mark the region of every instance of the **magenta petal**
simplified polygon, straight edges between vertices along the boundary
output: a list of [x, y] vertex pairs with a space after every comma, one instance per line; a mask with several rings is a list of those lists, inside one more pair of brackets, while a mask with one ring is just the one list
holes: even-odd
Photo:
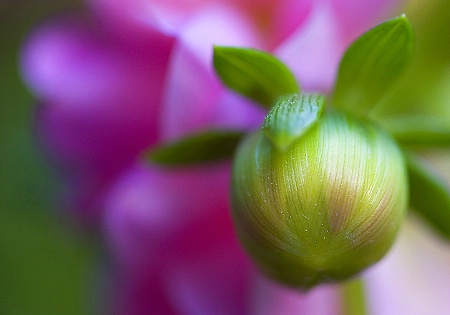
[[215, 122], [216, 107], [222, 94], [223, 88], [212, 68], [212, 59], [213, 45], [222, 45], [253, 46], [258, 45], [254, 31], [241, 15], [224, 7], [211, 7], [206, 10], [200, 11], [186, 24], [179, 36], [171, 61], [165, 93], [161, 125], [163, 138], [169, 139], [178, 137], [186, 133], [213, 126]]
[[140, 56], [129, 51], [123, 50], [119, 43], [112, 43], [85, 21], [67, 17], [67, 18], [47, 23], [33, 32], [24, 48], [22, 63], [22, 68], [26, 81], [40, 99], [52, 102], [65, 102], [67, 106], [72, 105], [74, 111], [85, 112], [90, 111], [95, 113], [95, 109], [101, 109], [108, 115], [130, 115], [126, 109], [142, 110], [143, 101], [150, 102], [144, 108], [157, 108], [158, 100], [169, 52], [166, 48], [166, 56], [157, 51], [152, 55], [148, 54]]
[[172, 139], [180, 136], [203, 128], [208, 125], [213, 107], [221, 91], [221, 87], [216, 79], [208, 69], [186, 49], [177, 46], [171, 60], [171, 65], [168, 74], [168, 80], [165, 89], [166, 92], [162, 109], [163, 109], [161, 120], [161, 135], [162, 139]]
[[214, 127], [221, 129], [230, 129], [249, 131], [253, 131], [260, 127], [267, 112], [267, 110], [258, 104], [230, 91], [224, 90], [217, 104], [211, 114], [211, 121], [214, 122]]
[[117, 23], [120, 27], [138, 34], [143, 35], [150, 28], [158, 29], [168, 34], [176, 34], [193, 13], [205, 6], [214, 5], [214, 2], [207, 0], [184, 1], [176, 0], [88, 0], [101, 19], [106, 21], [110, 20], [110, 24], [114, 27]]
[[159, 17], [156, 8], [150, 1], [140, 0], [87, 0], [97, 18], [104, 24], [121, 38], [125, 40], [138, 41], [146, 41], [148, 37], [154, 30], [158, 30], [167, 34], [172, 32], [172, 27], [168, 27], [168, 21], [164, 21], [164, 18]]
[[228, 200], [229, 168], [226, 164], [208, 167], [176, 170], [167, 170], [150, 167], [137, 166], [121, 178], [108, 194], [105, 201], [105, 224], [104, 229], [109, 247], [119, 272], [119, 276], [125, 284], [123, 288], [119, 288], [119, 294], [123, 290], [120, 302], [122, 309], [134, 310], [129, 314], [232, 314], [243, 314], [247, 303], [250, 272], [249, 262], [236, 240], [229, 215]]
[[250, 281], [253, 273], [248, 260], [234, 238], [230, 238], [221, 242], [217, 242], [214, 247], [208, 248], [197, 256], [189, 255], [185, 261], [176, 256], [169, 265], [166, 279], [168, 292], [173, 305], [178, 309], [180, 314], [215, 314], [219, 315], [236, 314], [248, 314], [248, 305], [250, 294]]
[[[136, 159], [137, 154], [151, 142], [150, 132], [146, 123], [139, 126], [132, 126], [126, 123], [121, 124], [115, 119], [99, 115], [82, 115], [67, 109], [62, 102], [57, 104], [39, 104], [35, 121], [35, 130], [37, 139], [49, 160], [53, 162], [62, 178], [66, 181], [68, 192], [65, 208], [73, 212], [78, 219], [90, 221], [95, 224], [100, 210], [95, 203], [99, 195], [112, 179]], [[138, 135], [132, 138], [133, 132]]]
[[175, 253], [161, 265], [147, 269], [145, 273], [128, 273], [121, 270], [116, 274], [115, 297], [111, 303], [116, 315], [159, 314], [200, 315], [219, 314], [248, 314], [249, 281], [253, 273], [248, 261], [234, 239], [229, 238], [221, 242], [216, 242], [214, 247], [195, 252], [186, 256]]
[[[270, 25], [263, 28], [263, 37], [268, 39], [268, 47], [272, 49], [284, 42], [290, 35], [303, 26], [303, 24], [309, 15], [313, 5], [313, 0], [287, 0], [283, 1], [270, 1], [274, 3], [269, 8], [270, 12], [267, 12], [266, 17], [270, 14], [271, 18]], [[257, 3], [255, 3], [251, 9], [255, 10]]]
[[104, 228], [112, 253], [123, 268], [133, 270], [137, 273], [142, 272], [176, 255], [188, 255], [204, 248], [214, 247], [216, 242], [233, 233], [228, 211], [228, 194], [229, 170], [228, 166], [219, 165], [211, 168], [198, 168], [182, 170], [164, 170], [139, 166], [132, 169], [121, 178], [117, 182], [107, 195], [105, 199], [105, 224]]
[[306, 293], [302, 292], [298, 290], [282, 286], [265, 278], [261, 277], [254, 284], [254, 297], [252, 305], [252, 314], [257, 315], [288, 315], [292, 314], [313, 315], [333, 315], [340, 314], [341, 309], [339, 287], [330, 285], [322, 286], [316, 288]]
[[271, 49], [280, 43], [296, 29], [301, 26], [311, 7], [313, 0], [287, 0], [283, 1], [265, 0], [252, 0], [248, 1], [232, 0], [213, 1], [207, 0], [186, 1], [174, 0], [132, 0], [128, 1], [120, 0], [89, 0], [90, 4], [99, 17], [119, 33], [130, 34], [134, 37], [143, 37], [150, 29], [157, 29], [167, 34], [173, 35], [178, 33], [198, 12], [219, 6], [230, 8], [245, 15], [247, 20], [256, 26], [265, 43], [262, 47]]
[[170, 44], [164, 50], [140, 54], [122, 45], [113, 43], [98, 30], [92, 29], [86, 21], [75, 18], [68, 17], [63, 20], [52, 21], [37, 29], [30, 37], [24, 48], [22, 66], [24, 77], [37, 96], [44, 104], [38, 110], [36, 129], [39, 138], [51, 157], [63, 170], [70, 180], [76, 180], [75, 186], [80, 186], [89, 194], [87, 187], [102, 185], [129, 164], [144, 149], [157, 140], [157, 121], [159, 110], [161, 93]]
[[109, 314], [120, 315], [180, 315], [174, 308], [167, 296], [159, 270], [155, 270], [151, 275], [141, 275], [122, 273], [115, 274], [114, 289], [112, 298], [109, 302]]

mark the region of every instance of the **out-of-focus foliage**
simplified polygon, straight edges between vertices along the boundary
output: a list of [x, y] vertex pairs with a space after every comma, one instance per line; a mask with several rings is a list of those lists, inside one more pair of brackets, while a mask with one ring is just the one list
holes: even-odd
[[89, 299], [92, 271], [93, 252], [92, 246], [73, 233], [67, 232], [71, 230], [52, 209], [56, 206], [51, 202], [58, 186], [33, 143], [31, 118], [34, 107], [33, 100], [21, 82], [18, 73], [18, 51], [24, 37], [33, 25], [49, 14], [66, 7], [78, 5], [73, 1], [59, 1], [55, 0], [33, 1], [1, 0], [0, 6], [0, 174], [0, 314], [85, 314], [90, 303]]
[[412, 56], [414, 37], [410, 24], [406, 16], [402, 15], [379, 25], [358, 38], [346, 51], [340, 63], [334, 94], [334, 103], [339, 109], [363, 116], [368, 114], [372, 109], [394, 85], [404, 69], [409, 65]]
[[211, 130], [205, 132], [194, 134], [180, 140], [155, 148], [149, 153], [148, 158], [153, 162], [159, 164], [176, 166], [200, 164], [202, 163], [215, 162], [220, 160], [229, 159], [233, 156], [236, 147], [239, 143], [241, 139], [245, 134], [243, 132], [223, 130]]
[[[405, 3], [404, 10], [412, 23], [416, 35], [415, 56], [411, 66], [405, 73], [401, 81], [392, 92], [384, 101], [374, 114], [384, 122], [384, 126], [406, 147], [416, 149], [427, 159], [432, 161], [429, 168], [418, 169], [414, 164], [410, 166], [412, 182], [410, 194], [414, 196], [411, 206], [418, 213], [426, 218], [436, 230], [446, 235], [448, 230], [447, 220], [441, 220], [447, 215], [441, 202], [439, 209], [430, 205], [429, 200], [435, 202], [438, 195], [443, 201], [450, 186], [450, 172], [448, 172], [448, 162], [450, 158], [450, 147], [448, 147], [448, 140], [450, 121], [450, 21], [449, 17], [450, 9], [450, 1], [433, 0], [429, 1], [419, 0], [410, 0]], [[426, 188], [420, 187], [420, 195], [417, 191], [418, 180], [424, 181]], [[435, 197], [429, 197], [432, 192]], [[430, 148], [433, 144], [437, 148]]]
[[406, 2], [405, 11], [413, 26], [416, 36], [415, 58], [412, 65], [403, 78], [393, 94], [386, 101], [380, 112], [383, 115], [397, 116], [405, 113], [409, 115], [417, 114], [450, 118], [450, 21], [449, 17], [450, 11], [450, 1], [434, 0], [429, 1], [421, 0], [411, 0]]
[[269, 54], [256, 50], [231, 47], [215, 47], [214, 52], [214, 65], [217, 73], [225, 85], [239, 93], [247, 97], [256, 101], [267, 108], [271, 107], [280, 95], [284, 95], [298, 92], [299, 88], [295, 78], [287, 66]]

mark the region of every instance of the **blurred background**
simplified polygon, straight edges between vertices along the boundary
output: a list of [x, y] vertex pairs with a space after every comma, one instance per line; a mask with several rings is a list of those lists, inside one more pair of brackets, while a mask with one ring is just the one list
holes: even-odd
[[[32, 128], [32, 117], [34, 109], [34, 100], [21, 81], [18, 70], [18, 53], [28, 31], [40, 21], [49, 16], [69, 10], [81, 9], [81, 1], [39, 0], [0, 0], [0, 213], [0, 314], [88, 314], [96, 298], [93, 287], [98, 276], [99, 249], [94, 237], [80, 234], [57, 212], [53, 196], [60, 188], [50, 167], [34, 144]], [[409, 73], [408, 77], [387, 102], [396, 105], [387, 110], [386, 115], [394, 115], [413, 110], [419, 113], [450, 117], [450, 44], [450, 1], [445, 0], [423, 1], [408, 1], [405, 10], [412, 21], [417, 34], [417, 54], [415, 63]]]
[[70, 227], [56, 211], [52, 196], [59, 188], [54, 175], [33, 142], [32, 117], [34, 108], [33, 99], [22, 83], [18, 71], [18, 51], [28, 31], [41, 20], [53, 14], [79, 8], [79, 1], [39, 0], [0, 0], [0, 314], [86, 314], [90, 304], [89, 297], [95, 267], [94, 260], [97, 251], [92, 243], [87, 237], [76, 234], [76, 229]]

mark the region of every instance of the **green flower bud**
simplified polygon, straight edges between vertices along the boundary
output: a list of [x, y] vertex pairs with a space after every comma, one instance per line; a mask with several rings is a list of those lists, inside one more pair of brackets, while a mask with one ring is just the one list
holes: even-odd
[[324, 113], [307, 131], [297, 138], [287, 148], [282, 149], [262, 130], [250, 135], [241, 143], [234, 161], [232, 187], [232, 201], [233, 215], [237, 231], [242, 243], [264, 273], [285, 284], [306, 290], [319, 283], [339, 281], [354, 275], [381, 259], [391, 246], [407, 208], [408, 188], [405, 163], [401, 151], [391, 137], [369, 122], [362, 122], [339, 113]]

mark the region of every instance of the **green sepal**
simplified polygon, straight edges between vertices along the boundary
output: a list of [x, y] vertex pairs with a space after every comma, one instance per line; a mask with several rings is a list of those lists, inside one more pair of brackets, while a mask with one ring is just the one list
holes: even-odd
[[361, 36], [347, 49], [340, 63], [333, 99], [335, 106], [340, 109], [358, 116], [366, 116], [390, 89], [404, 71], [413, 56], [414, 44], [414, 37], [411, 25], [404, 14], [398, 17], [378, 25]]
[[443, 179], [438, 176], [425, 162], [416, 156], [409, 154], [407, 155], [408, 165], [408, 169], [410, 185], [410, 205], [414, 211], [422, 217], [444, 236], [450, 239], [450, 188]]
[[278, 149], [282, 151], [286, 150], [292, 143], [300, 137], [316, 123], [322, 112], [325, 102], [325, 97], [318, 94], [294, 94], [280, 97], [275, 105], [271, 109], [265, 118], [262, 128], [265, 134]]
[[280, 96], [299, 92], [299, 87], [293, 74], [285, 64], [272, 55], [258, 50], [242, 48], [215, 46], [213, 62], [216, 71], [223, 83], [236, 92], [249, 98], [257, 102], [266, 108], [270, 108], [273, 104]]
[[389, 119], [380, 122], [384, 129], [388, 131], [397, 141], [399, 143], [405, 146], [424, 147], [450, 147], [450, 120], [436, 117], [411, 116]]
[[150, 161], [156, 164], [160, 164], [170, 166], [182, 166], [200, 164], [210, 163], [224, 160], [232, 157], [237, 146], [244, 134], [244, 132], [225, 130], [209, 130], [207, 131], [193, 134], [179, 140], [158, 146], [153, 149], [145, 155]]

